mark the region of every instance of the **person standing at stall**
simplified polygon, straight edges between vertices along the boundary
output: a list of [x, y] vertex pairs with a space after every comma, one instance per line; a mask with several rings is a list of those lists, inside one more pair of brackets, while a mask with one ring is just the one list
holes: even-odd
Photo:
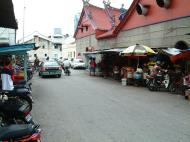
[[94, 76], [95, 76], [96, 64], [97, 66], [95, 59], [96, 58], [92, 58], [92, 60], [90, 62], [90, 75], [91, 77], [91, 73], [92, 71]]
[[4, 61], [4, 66], [2, 70], [1, 71], [2, 88], [3, 91], [12, 91], [14, 88], [13, 82], [14, 78], [13, 73], [14, 72], [11, 66], [11, 60], [10, 58], [6, 58]]

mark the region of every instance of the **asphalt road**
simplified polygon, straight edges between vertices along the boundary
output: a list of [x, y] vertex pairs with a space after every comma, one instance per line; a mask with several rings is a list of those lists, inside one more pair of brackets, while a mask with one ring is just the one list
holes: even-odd
[[42, 79], [37, 76], [33, 77], [33, 96], [35, 101], [32, 113], [34, 118], [41, 126], [43, 130], [43, 136], [42, 141], [45, 142], [190, 142], [190, 102], [184, 100], [183, 97], [162, 92], [149, 92], [146, 88], [127, 86], [122, 86], [119, 82], [98, 77], [90, 77], [84, 72], [86, 71], [72, 71], [72, 76], [62, 76], [62, 78], [48, 78]]

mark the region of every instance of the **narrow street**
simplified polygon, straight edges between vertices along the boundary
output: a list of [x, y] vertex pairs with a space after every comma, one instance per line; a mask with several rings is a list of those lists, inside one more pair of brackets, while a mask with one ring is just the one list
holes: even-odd
[[62, 78], [40, 78], [36, 75], [33, 79], [33, 96], [35, 101], [32, 113], [34, 118], [42, 127], [43, 142], [189, 142], [190, 138], [190, 103], [184, 100], [182, 96], [161, 92], [151, 92], [146, 88], [127, 86], [122, 86], [119, 82], [98, 77], [89, 77], [86, 72], [82, 70], [72, 70], [71, 76], [67, 76], [63, 75]]

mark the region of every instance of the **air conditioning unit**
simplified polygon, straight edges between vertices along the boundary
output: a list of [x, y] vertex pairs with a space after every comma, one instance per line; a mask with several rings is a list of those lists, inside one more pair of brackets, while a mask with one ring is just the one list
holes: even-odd
[[160, 7], [164, 8], [168, 8], [170, 6], [171, 2], [171, 0], [156, 0], [157, 5]]
[[148, 12], [148, 6], [143, 5], [140, 3], [139, 2], [136, 6], [136, 10], [139, 15], [143, 15], [146, 16]]

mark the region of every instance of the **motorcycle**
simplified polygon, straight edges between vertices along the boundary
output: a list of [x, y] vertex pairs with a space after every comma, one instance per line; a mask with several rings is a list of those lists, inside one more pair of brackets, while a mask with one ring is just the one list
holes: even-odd
[[26, 103], [21, 100], [14, 97], [9, 97], [6, 95], [1, 95], [0, 100], [0, 121], [1, 125], [14, 124], [34, 124], [34, 122], [31, 115], [30, 114], [30, 106]]
[[19, 88], [17, 89], [12, 90], [14, 91], [8, 92], [0, 92], [0, 98], [4, 96], [5, 95], [9, 98], [14, 98], [23, 102], [28, 105], [29, 109], [29, 113], [32, 109], [32, 107], [33, 99], [29, 90], [25, 88]]
[[64, 71], [65, 75], [70, 76], [71, 72], [69, 68], [70, 67], [64, 67]]
[[28, 81], [28, 82], [24, 80], [19, 80], [21, 81], [16, 81], [12, 82], [14, 83], [14, 88], [16, 89], [20, 88], [24, 88], [28, 89], [28, 90], [31, 94], [32, 90], [32, 86], [31, 88], [32, 84], [32, 83]]
[[41, 139], [41, 128], [40, 130], [39, 125], [24, 124], [20, 125], [16, 124], [14, 124], [4, 127], [0, 127], [0, 141], [5, 142], [41, 142], [40, 137]]
[[[1, 89], [0, 93], [0, 97], [3, 97], [1, 96], [5, 94], [3, 93], [6, 93], [7, 96], [13, 98], [15, 98], [21, 100], [27, 104], [28, 104], [30, 108], [30, 112], [32, 109], [32, 107], [33, 99], [31, 94], [32, 90], [32, 86], [31, 88], [32, 83], [24, 81], [14, 81], [14, 87], [13, 91], [6, 92], [3, 92]], [[2, 88], [1, 85], [2, 85], [0, 82], [0, 88]]]
[[152, 91], [157, 91], [161, 89], [161, 88], [163, 89], [167, 89], [168, 91], [170, 84], [170, 77], [167, 70], [163, 71], [164, 70], [160, 70], [155, 76], [148, 76], [147, 79], [146, 84], [149, 90]]
[[172, 73], [170, 74], [171, 78], [170, 76], [171, 80], [171, 82], [169, 87], [169, 91], [172, 93], [178, 93], [183, 94], [184, 85], [183, 84], [183, 80], [182, 76], [184, 76], [180, 73]]

